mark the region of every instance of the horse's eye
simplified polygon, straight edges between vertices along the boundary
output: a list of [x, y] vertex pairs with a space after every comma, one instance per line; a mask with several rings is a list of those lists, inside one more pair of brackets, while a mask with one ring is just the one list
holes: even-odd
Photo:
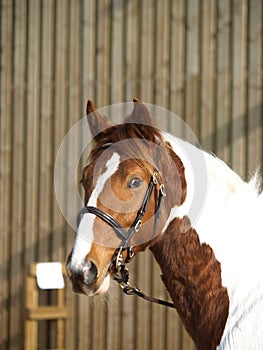
[[140, 187], [140, 186], [143, 181], [141, 179], [137, 178], [132, 178], [128, 183], [128, 187], [134, 189]]

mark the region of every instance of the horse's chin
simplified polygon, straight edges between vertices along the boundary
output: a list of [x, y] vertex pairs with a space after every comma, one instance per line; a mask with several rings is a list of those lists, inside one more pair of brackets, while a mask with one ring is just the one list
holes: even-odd
[[108, 291], [110, 284], [110, 275], [107, 275], [100, 286], [97, 290], [94, 295], [100, 295], [106, 293]]
[[92, 289], [90, 289], [86, 287], [83, 288], [83, 293], [88, 296], [90, 297], [97, 296], [105, 294], [108, 290], [110, 285], [110, 275], [107, 275], [100, 285], [91, 290]]

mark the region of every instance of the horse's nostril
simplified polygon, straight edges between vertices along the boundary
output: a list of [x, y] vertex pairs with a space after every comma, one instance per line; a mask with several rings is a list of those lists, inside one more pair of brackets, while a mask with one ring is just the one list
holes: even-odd
[[91, 260], [87, 261], [83, 267], [84, 281], [85, 284], [88, 285], [92, 283], [96, 278], [98, 274], [98, 270], [96, 266]]

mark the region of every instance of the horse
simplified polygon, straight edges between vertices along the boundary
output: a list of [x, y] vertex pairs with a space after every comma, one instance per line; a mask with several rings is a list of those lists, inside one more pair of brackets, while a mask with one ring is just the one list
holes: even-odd
[[[104, 294], [108, 291], [111, 278], [115, 279], [132, 293], [138, 289], [129, 288], [126, 264], [139, 253], [149, 248], [160, 267], [162, 274], [162, 280], [185, 327], [199, 350], [263, 349], [263, 256], [262, 252], [263, 222], [263, 196], [260, 190], [260, 180], [257, 174], [247, 183], [214, 154], [205, 151], [153, 126], [152, 118], [146, 105], [138, 99], [133, 99], [133, 112], [127, 116], [123, 124], [114, 124], [97, 110], [92, 101], [87, 102], [87, 119], [94, 142], [90, 155], [88, 165], [84, 167], [81, 181], [85, 194], [85, 207], [80, 213], [77, 233], [74, 245], [67, 259], [66, 268], [74, 292], [92, 296]], [[198, 171], [198, 163], [194, 172], [191, 164], [200, 156], [205, 160], [206, 175], [198, 174], [204, 179], [206, 192], [203, 198], [198, 196], [200, 211], [198, 215], [190, 210], [197, 189], [193, 179]]]

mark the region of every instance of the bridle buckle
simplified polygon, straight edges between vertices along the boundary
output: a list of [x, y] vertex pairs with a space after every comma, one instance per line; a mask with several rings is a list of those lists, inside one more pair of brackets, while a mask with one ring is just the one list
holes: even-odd
[[123, 252], [123, 248], [120, 248], [118, 251], [116, 258], [116, 260], [115, 264], [117, 271], [123, 264], [124, 266], [124, 263], [122, 255]]
[[153, 183], [156, 185], [158, 182], [158, 172], [156, 169], [153, 173], [152, 177], [153, 179]]
[[153, 179], [153, 183], [156, 184], [154, 185], [159, 184], [160, 188], [159, 189], [162, 196], [164, 197], [166, 196], [166, 192], [164, 184], [159, 181], [158, 176], [159, 174], [157, 170], [155, 171], [154, 172], [152, 177]]
[[161, 184], [160, 187], [160, 192], [163, 197], [166, 197], [166, 192], [164, 184]]
[[135, 226], [134, 229], [136, 233], [139, 232], [140, 229], [142, 225], [142, 220], [138, 220], [138, 221]]

